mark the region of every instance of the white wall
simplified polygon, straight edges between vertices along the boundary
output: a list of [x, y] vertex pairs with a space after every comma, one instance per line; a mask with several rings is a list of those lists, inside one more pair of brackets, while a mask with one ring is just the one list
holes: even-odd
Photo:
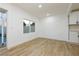
[[63, 15], [59, 15], [47, 17], [40, 20], [40, 28], [41, 26], [40, 36], [43, 37], [47, 38], [60, 40], [67, 41], [68, 41], [68, 20], [66, 15], [62, 14]]
[[[17, 45], [30, 40], [36, 37], [37, 37], [38, 27], [39, 23], [38, 25], [38, 21], [35, 17], [35, 19], [23, 10], [18, 7], [11, 4], [0, 4], [0, 7], [5, 9], [9, 11], [8, 12], [7, 15], [8, 13], [7, 20], [7, 47], [10, 48]], [[29, 19], [31, 19], [36, 22], [36, 29], [34, 33], [24, 34], [23, 33], [23, 23], [22, 23], [24, 18]]]
[[[63, 14], [54, 16], [46, 17], [42, 19], [37, 20], [37, 18], [34, 18], [25, 11], [14, 5], [10, 4], [0, 4], [0, 7], [5, 9], [8, 10], [8, 14], [7, 18], [8, 16], [7, 23], [7, 47], [10, 48], [17, 45], [22, 43], [25, 42], [26, 42], [34, 38], [39, 37], [43, 37], [47, 38], [60, 40], [67, 41], [68, 41], [68, 22], [67, 15]], [[36, 26], [35, 28], [36, 28], [34, 33], [23, 34], [23, 23], [22, 23], [24, 18], [28, 19], [32, 19], [34, 22], [35, 20]]]

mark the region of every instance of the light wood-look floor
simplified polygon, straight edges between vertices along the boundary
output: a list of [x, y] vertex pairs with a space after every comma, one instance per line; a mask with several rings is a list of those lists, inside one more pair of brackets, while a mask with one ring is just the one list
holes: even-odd
[[3, 56], [79, 56], [79, 45], [71, 44], [66, 42], [54, 40], [47, 39], [41, 38], [37, 38], [39, 39], [35, 39], [29, 42], [24, 43], [9, 50], [5, 49], [7, 48], [0, 49], [0, 55]]

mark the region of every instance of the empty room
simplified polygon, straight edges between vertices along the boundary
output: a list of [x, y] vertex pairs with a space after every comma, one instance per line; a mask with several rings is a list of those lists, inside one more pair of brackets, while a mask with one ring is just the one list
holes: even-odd
[[0, 3], [0, 56], [79, 56], [79, 3]]

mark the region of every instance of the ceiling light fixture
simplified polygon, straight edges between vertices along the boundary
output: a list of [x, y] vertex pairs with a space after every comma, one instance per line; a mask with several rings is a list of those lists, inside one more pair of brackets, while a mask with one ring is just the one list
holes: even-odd
[[42, 7], [41, 3], [39, 6], [38, 4], [38, 8], [42, 8]]

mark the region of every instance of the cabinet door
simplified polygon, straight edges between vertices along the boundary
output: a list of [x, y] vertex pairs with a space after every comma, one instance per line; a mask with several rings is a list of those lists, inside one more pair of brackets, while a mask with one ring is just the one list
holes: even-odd
[[78, 19], [78, 13], [71, 13], [70, 15], [69, 24], [76, 24], [76, 23]]
[[[72, 42], [79, 43], [78, 32], [73, 31], [69, 31], [69, 41]], [[79, 12], [74, 12], [70, 14], [69, 24], [76, 24], [77, 21], [79, 21]]]
[[70, 42], [79, 43], [78, 34], [77, 32], [70, 32], [70, 41], [69, 39]]

